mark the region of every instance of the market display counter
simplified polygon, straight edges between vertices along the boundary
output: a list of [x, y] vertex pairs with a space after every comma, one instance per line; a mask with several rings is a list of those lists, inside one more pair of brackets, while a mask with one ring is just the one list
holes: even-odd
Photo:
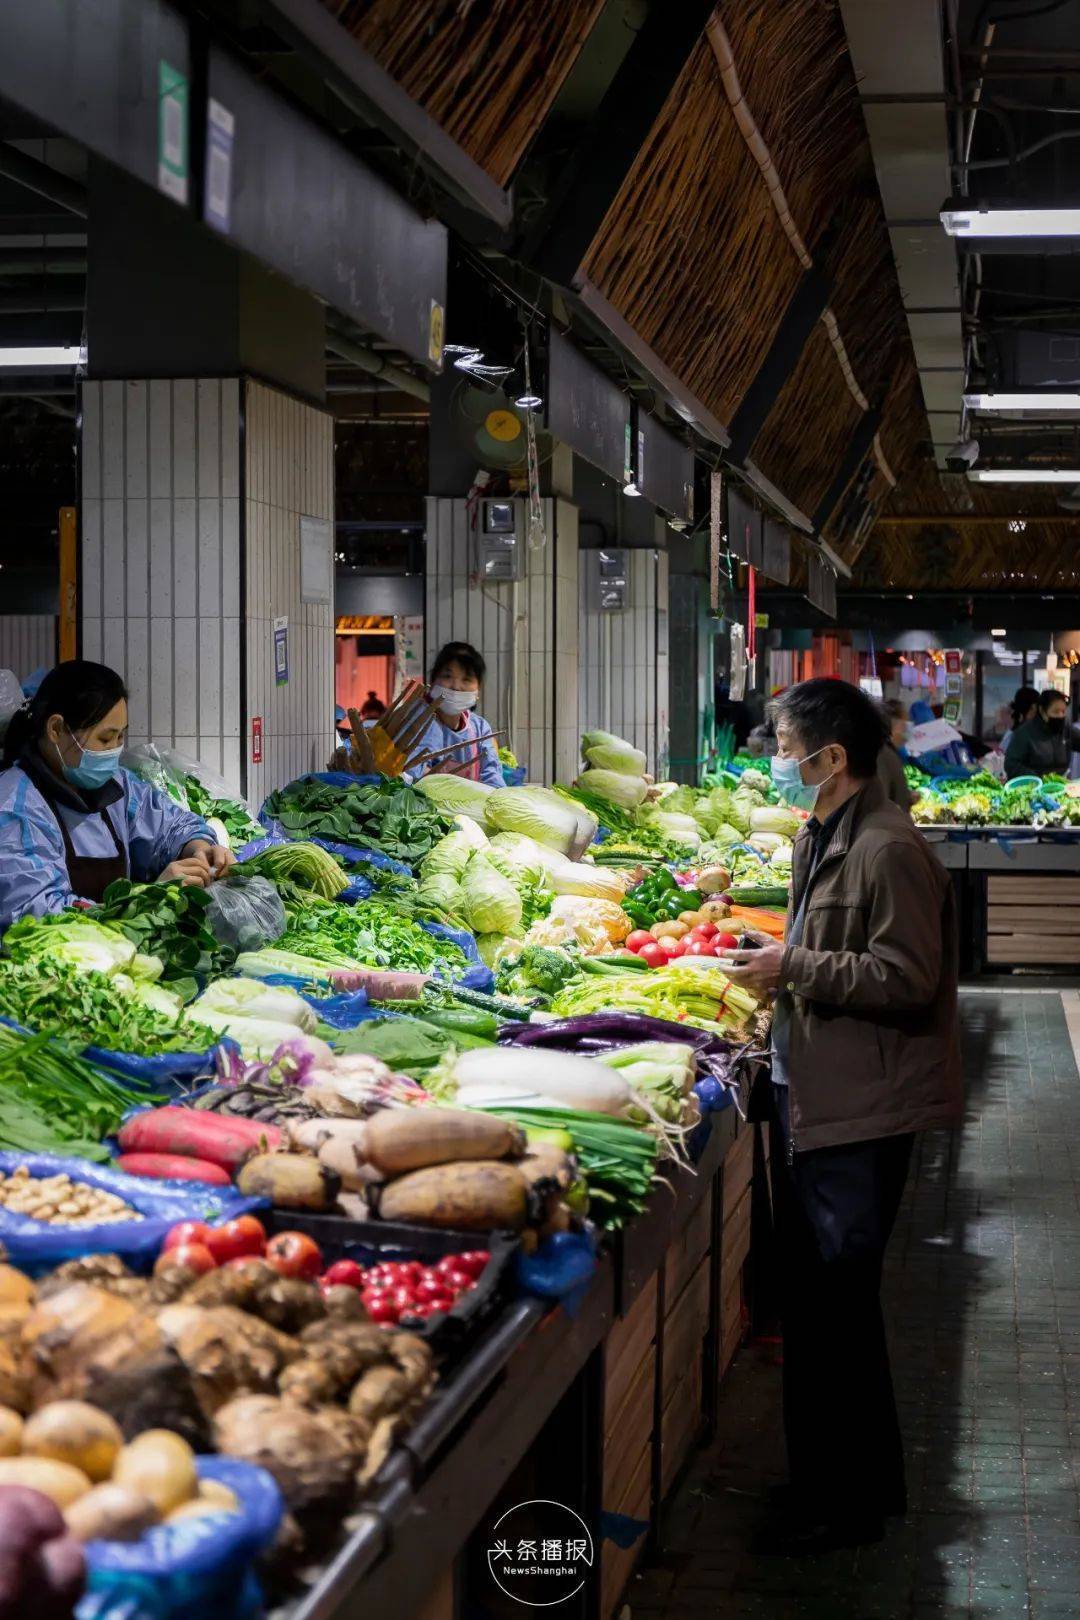
[[962, 968], [965, 973], [1000, 972], [1016, 969], [1075, 969], [1080, 966], [1080, 830], [1040, 833], [1031, 828], [993, 828], [934, 828], [920, 829], [953, 877], [961, 916]]
[[[730, 1107], [715, 1116], [696, 1172], [676, 1171], [656, 1193], [644, 1215], [622, 1233], [581, 1298], [551, 1310], [532, 1298], [510, 1305], [472, 1356], [449, 1378], [387, 1464], [371, 1499], [349, 1522], [349, 1540], [300, 1597], [274, 1610], [274, 1620], [350, 1620], [382, 1614], [406, 1620], [457, 1620], [470, 1610], [470, 1584], [483, 1581], [483, 1555], [468, 1543], [479, 1525], [482, 1540], [501, 1496], [526, 1475], [532, 1489], [549, 1489], [594, 1526], [613, 1513], [640, 1527], [630, 1546], [597, 1535], [599, 1574], [564, 1611], [583, 1620], [608, 1620], [657, 1526], [660, 1511], [698, 1442], [709, 1434], [715, 1420], [716, 1388], [744, 1333], [743, 1270], [750, 1248], [753, 1168], [764, 1161], [754, 1133]], [[557, 1457], [558, 1483], [544, 1473], [549, 1456]], [[477, 1601], [492, 1596], [475, 1585]]]

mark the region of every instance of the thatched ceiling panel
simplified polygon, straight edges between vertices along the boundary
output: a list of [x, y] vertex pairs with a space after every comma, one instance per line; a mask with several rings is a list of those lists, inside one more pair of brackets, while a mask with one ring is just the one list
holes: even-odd
[[547, 114], [603, 6], [603, 0], [542, 0], [542, 4], [522, 4], [520, 0], [487, 0], [484, 4], [463, 5], [453, 0], [321, 0], [354, 37], [497, 183], [506, 187]]
[[861, 413], [846, 385], [823, 326], [819, 323], [805, 346], [801, 358], [775, 402], [751, 451], [755, 464], [809, 517], [836, 476]]

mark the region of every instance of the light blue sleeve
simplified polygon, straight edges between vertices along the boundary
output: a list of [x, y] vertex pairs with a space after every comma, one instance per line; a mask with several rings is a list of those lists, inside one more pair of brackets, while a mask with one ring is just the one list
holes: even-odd
[[504, 786], [502, 767], [498, 758], [497, 747], [491, 734], [492, 727], [483, 717], [477, 716], [477, 723], [480, 734], [480, 779], [483, 784], [499, 789]]
[[126, 771], [121, 771], [127, 801], [125, 805], [131, 876], [138, 881], [155, 881], [166, 866], [178, 857], [183, 847], [192, 839], [202, 839], [212, 844], [217, 842], [213, 832], [202, 818], [179, 806], [164, 793]]
[[3, 788], [0, 792], [0, 933], [23, 915], [39, 916], [61, 911], [76, 898], [70, 890], [65, 853], [59, 827], [30, 781], [20, 770], [4, 772]]

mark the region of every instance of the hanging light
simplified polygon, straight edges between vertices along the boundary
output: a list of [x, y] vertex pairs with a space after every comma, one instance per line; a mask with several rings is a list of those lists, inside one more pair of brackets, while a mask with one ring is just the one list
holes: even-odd
[[532, 411], [539, 410], [543, 404], [543, 397], [527, 390], [514, 400], [515, 406], [520, 409]]
[[632, 497], [640, 497], [641, 492], [634, 481], [632, 477], [623, 487], [622, 491], [625, 496]]

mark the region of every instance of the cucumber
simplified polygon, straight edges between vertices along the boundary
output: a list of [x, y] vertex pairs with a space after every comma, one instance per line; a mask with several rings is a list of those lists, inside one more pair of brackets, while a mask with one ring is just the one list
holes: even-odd
[[424, 1022], [437, 1026], [452, 1034], [462, 1033], [493, 1040], [499, 1028], [500, 1020], [495, 1014], [476, 1008], [457, 1007], [451, 1008], [424, 1006], [421, 1016]]
[[454, 985], [452, 992], [454, 999], [465, 1006], [474, 1007], [493, 1013], [501, 1019], [528, 1023], [531, 1009], [508, 999]]
[[749, 886], [734, 886], [728, 892], [732, 903], [746, 906], [786, 907], [788, 902], [788, 890], [786, 886], [772, 885], [753, 885]]

